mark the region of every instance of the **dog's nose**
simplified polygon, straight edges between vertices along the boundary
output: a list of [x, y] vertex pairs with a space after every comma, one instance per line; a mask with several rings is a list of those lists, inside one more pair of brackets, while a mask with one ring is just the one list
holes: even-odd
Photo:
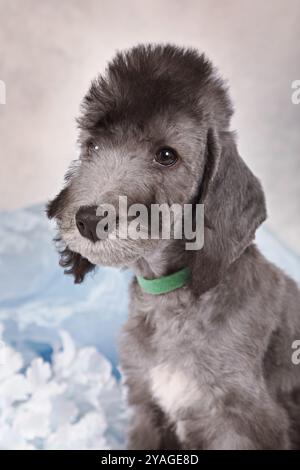
[[96, 242], [98, 239], [96, 231], [97, 227], [97, 223], [101, 220], [101, 217], [96, 215], [97, 206], [82, 206], [77, 212], [75, 218], [77, 227], [80, 233], [83, 237], [87, 238], [93, 242]]

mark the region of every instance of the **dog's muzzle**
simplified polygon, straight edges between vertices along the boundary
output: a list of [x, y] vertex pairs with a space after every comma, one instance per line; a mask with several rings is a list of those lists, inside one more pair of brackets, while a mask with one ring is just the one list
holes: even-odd
[[77, 212], [75, 218], [77, 228], [81, 235], [86, 238], [95, 243], [99, 239], [97, 235], [97, 225], [103, 217], [96, 215], [97, 206], [82, 206]]

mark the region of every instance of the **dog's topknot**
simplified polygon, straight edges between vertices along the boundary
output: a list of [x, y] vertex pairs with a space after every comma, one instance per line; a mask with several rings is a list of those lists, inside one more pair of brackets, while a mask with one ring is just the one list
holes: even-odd
[[105, 74], [99, 76], [92, 82], [91, 86], [82, 103], [82, 114], [78, 121], [80, 128], [90, 130], [108, 129], [113, 124], [125, 121], [129, 124], [133, 122], [141, 124], [155, 114], [167, 110], [174, 112], [182, 112], [197, 116], [204, 114], [203, 118], [214, 121], [215, 126], [221, 130], [228, 129], [232, 112], [232, 106], [226, 87], [213, 66], [204, 54], [199, 54], [196, 49], [184, 48], [171, 45], [139, 45], [123, 52], [118, 52], [113, 60], [109, 63]]

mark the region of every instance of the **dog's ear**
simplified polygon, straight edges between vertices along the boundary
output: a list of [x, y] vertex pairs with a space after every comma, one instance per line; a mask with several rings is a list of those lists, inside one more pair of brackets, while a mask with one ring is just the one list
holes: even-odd
[[219, 134], [211, 128], [207, 134], [206, 161], [200, 191], [200, 198], [199, 202], [204, 204], [205, 221], [204, 226], [204, 247], [193, 255], [192, 282], [196, 292], [202, 293], [214, 286], [221, 280], [230, 264], [238, 258], [254, 238], [256, 229], [266, 219], [266, 211], [264, 195], [260, 183], [240, 157], [237, 150], [233, 135], [229, 132], [223, 132]]
[[70, 274], [74, 276], [74, 283], [81, 283], [84, 279], [86, 274], [94, 269], [95, 269], [95, 265], [89, 262], [86, 258], [82, 257], [79, 253], [76, 253], [72, 251], [67, 247], [59, 251], [60, 255], [60, 266], [65, 267], [64, 274]]
[[68, 186], [64, 187], [60, 192], [53, 200], [49, 201], [46, 207], [46, 213], [49, 219], [51, 219], [55, 217], [58, 217], [63, 210], [66, 205], [68, 201]]
[[[86, 274], [94, 269], [95, 269], [95, 265], [91, 263], [85, 258], [78, 253], [73, 252], [67, 247], [60, 248], [62, 242], [59, 236], [55, 240], [58, 247], [58, 251], [60, 255], [60, 266], [65, 267], [64, 274], [70, 274], [74, 276], [74, 283], [81, 283], [84, 279]], [[55, 217], [59, 217], [63, 209], [67, 202], [68, 194], [68, 187], [65, 187], [54, 199], [47, 204], [46, 210], [47, 216], [51, 219]]]

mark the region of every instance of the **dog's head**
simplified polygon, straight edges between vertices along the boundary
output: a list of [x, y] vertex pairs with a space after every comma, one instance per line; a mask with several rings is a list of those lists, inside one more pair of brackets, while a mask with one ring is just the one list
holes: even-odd
[[232, 109], [226, 88], [209, 61], [194, 50], [168, 46], [138, 46], [124, 53], [119, 53], [108, 66], [106, 73], [95, 80], [83, 101], [81, 115], [78, 121], [80, 130], [79, 142], [81, 151], [79, 159], [73, 164], [66, 177], [66, 185], [59, 195], [48, 205], [48, 216], [57, 218], [59, 236], [63, 243], [62, 262], [75, 277], [76, 282], [80, 282], [86, 273], [98, 264], [124, 266], [152, 253], [157, 247], [161, 240], [145, 239], [97, 238], [95, 230], [98, 214], [95, 209], [108, 203], [116, 207], [117, 216], [119, 196], [127, 196], [128, 205], [138, 203], [146, 205], [168, 203], [181, 205], [198, 202], [204, 203], [206, 224], [204, 239], [204, 248], [197, 253], [193, 268], [204, 290], [215, 284], [228, 265], [239, 256], [253, 238], [255, 230], [265, 217], [264, 197], [259, 183], [237, 154], [233, 137], [229, 130]]

